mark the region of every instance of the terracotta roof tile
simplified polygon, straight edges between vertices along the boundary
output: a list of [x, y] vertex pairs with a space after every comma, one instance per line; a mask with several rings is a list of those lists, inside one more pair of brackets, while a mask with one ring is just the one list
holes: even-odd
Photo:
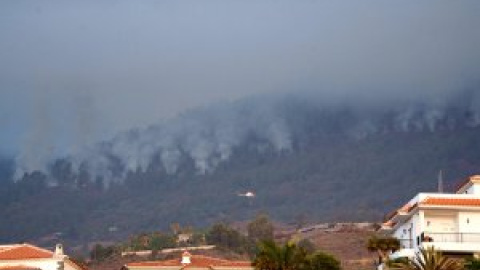
[[0, 266], [0, 270], [40, 270], [40, 268], [31, 266], [21, 265], [10, 265], [8, 266]]
[[391, 212], [386, 215], [384, 221], [386, 222], [390, 220], [397, 215], [397, 210], [395, 210]]
[[457, 192], [468, 184], [471, 183], [476, 183], [480, 182], [480, 175], [473, 175], [469, 177], [468, 177], [458, 184], [455, 189], [456, 191]]
[[411, 208], [410, 204], [406, 203], [408, 204], [406, 204], [399, 209], [398, 210], [397, 212], [409, 212], [410, 206]]
[[418, 205], [418, 202], [416, 202], [412, 205], [410, 205], [410, 209], [409, 207], [408, 212], [410, 212], [415, 209]]
[[397, 224], [396, 223], [390, 220], [382, 224], [385, 226], [389, 227], [393, 227]]
[[0, 248], [0, 260], [16, 260], [27, 259], [48, 258], [52, 258], [54, 253], [48, 250], [37, 247], [27, 244], [17, 244], [19, 245], [1, 246], [5, 248]]
[[396, 216], [400, 213], [403, 214], [407, 214], [411, 212], [417, 205], [417, 203], [413, 204], [413, 205], [408, 203], [406, 204], [397, 210], [393, 211], [387, 215], [386, 216], [385, 220], [384, 218], [385, 223], [389, 222], [390, 221]]
[[[233, 261], [215, 258], [206, 256], [198, 255], [192, 255], [190, 261], [191, 259], [191, 264], [184, 265], [184, 268], [211, 267], [253, 267], [251, 262], [247, 261]], [[130, 267], [151, 267], [174, 266], [183, 266], [180, 259], [171, 259], [173, 260], [159, 261], [137, 262], [129, 263], [125, 266]]]
[[66, 259], [65, 262], [65, 264], [71, 266], [71, 267], [76, 269], [79, 270], [88, 270], [88, 267], [87, 266], [82, 264], [78, 262], [76, 262], [70, 259]]
[[457, 192], [465, 186], [470, 183], [470, 178], [467, 178], [465, 179], [455, 186], [455, 191]]
[[421, 204], [426, 205], [437, 205], [456, 206], [480, 206], [480, 199], [468, 198], [440, 198], [428, 197], [424, 200], [423, 200]]

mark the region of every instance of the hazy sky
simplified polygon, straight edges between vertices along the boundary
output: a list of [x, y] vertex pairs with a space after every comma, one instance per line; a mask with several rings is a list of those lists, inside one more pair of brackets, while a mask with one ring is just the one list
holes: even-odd
[[249, 0], [136, 1], [38, 1], [0, 0], [0, 152], [17, 153], [20, 148], [49, 145], [45, 151], [52, 151], [93, 141], [131, 127], [144, 126], [172, 116], [188, 108], [225, 100], [232, 100], [258, 93], [303, 91], [320, 92], [319, 99], [335, 96], [381, 100], [386, 97], [408, 96], [439, 97], [467, 88], [478, 86], [480, 74], [480, 1], [317, 1]]

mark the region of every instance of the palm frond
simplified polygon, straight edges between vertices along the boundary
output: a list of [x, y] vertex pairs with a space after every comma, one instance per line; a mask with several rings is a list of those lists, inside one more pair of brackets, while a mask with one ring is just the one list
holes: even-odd
[[434, 249], [434, 247], [430, 247], [426, 249], [420, 249], [416, 254], [415, 258], [409, 259], [405, 262], [395, 264], [395, 267], [405, 270], [462, 270], [463, 268], [461, 264], [449, 258], [444, 256], [441, 252]]

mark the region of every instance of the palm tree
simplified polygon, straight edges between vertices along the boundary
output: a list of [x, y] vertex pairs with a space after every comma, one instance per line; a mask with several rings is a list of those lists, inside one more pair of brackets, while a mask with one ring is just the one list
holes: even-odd
[[307, 255], [306, 251], [292, 243], [287, 243], [282, 246], [277, 245], [274, 241], [270, 240], [266, 240], [259, 243], [259, 251], [256, 256], [254, 260], [254, 264], [256, 269], [261, 270], [295, 270], [304, 269], [306, 265], [307, 261], [306, 257]]
[[388, 253], [399, 249], [400, 247], [400, 243], [398, 239], [393, 237], [381, 237], [381, 238], [374, 236], [369, 239], [367, 245], [367, 249], [372, 252], [376, 252], [378, 253], [379, 261], [378, 263], [380, 264], [387, 261], [388, 259]]
[[440, 252], [434, 249], [433, 246], [426, 249], [420, 249], [420, 250], [413, 259], [408, 259], [407, 261], [395, 264], [394, 263], [394, 267], [397, 267], [403, 270], [462, 270], [463, 266], [456, 261], [446, 257]]

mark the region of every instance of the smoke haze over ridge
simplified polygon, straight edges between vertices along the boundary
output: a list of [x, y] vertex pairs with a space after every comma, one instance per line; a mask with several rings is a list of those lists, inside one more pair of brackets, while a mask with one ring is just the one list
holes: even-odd
[[[333, 2], [319, 1], [167, 1], [159, 3], [153, 1], [131, 2], [72, 2], [50, 1], [38, 3], [26, 1], [3, 1], [0, 6], [0, 93], [1, 152], [17, 156], [27, 171], [44, 166], [46, 162], [56, 157], [84, 151], [84, 147], [134, 127], [142, 128], [170, 118], [187, 109], [225, 101], [226, 108], [234, 100], [253, 95], [301, 92], [323, 104], [347, 101], [373, 107], [399, 100], [428, 103], [434, 108], [443, 108], [462, 91], [470, 89], [474, 93], [472, 102], [464, 103], [475, 108], [478, 103], [478, 80], [480, 73], [480, 17], [480, 3], [473, 1], [400, 2], [362, 1]], [[185, 138], [183, 144], [199, 161], [198, 168], [205, 167], [205, 154], [215, 152], [222, 160], [231, 150], [225, 145], [237, 145], [245, 130], [256, 129], [245, 124], [241, 132], [231, 126], [227, 116], [217, 122], [226, 124], [219, 129], [219, 144], [194, 143], [198, 138]], [[257, 113], [265, 116], [262, 133], [281, 149], [288, 149], [290, 144], [285, 125], [273, 112], [266, 109]], [[147, 147], [136, 147], [137, 154], [119, 143], [115, 151], [132, 156], [131, 167], [148, 162], [142, 159], [151, 155]], [[174, 164], [179, 155], [178, 148], [162, 153], [162, 160], [168, 164]], [[195, 130], [205, 129], [197, 122], [188, 119], [181, 122]], [[441, 119], [442, 110], [431, 110], [427, 117]], [[146, 142], [167, 145], [172, 143], [141, 138]], [[177, 131], [168, 131], [177, 140]], [[160, 140], [172, 140], [167, 136]]]
[[331, 100], [323, 102], [306, 94], [289, 94], [256, 96], [233, 102], [218, 103], [188, 111], [172, 119], [140, 129], [133, 129], [117, 134], [113, 139], [76, 149], [62, 156], [45, 155], [32, 160], [30, 156], [18, 156], [17, 161], [16, 179], [21, 178], [24, 173], [41, 170], [48, 174], [65, 165], [65, 161], [71, 164], [74, 177], [83, 171], [94, 177], [100, 177], [108, 183], [112, 181], [123, 181], [129, 172], [162, 171], [171, 176], [185, 169], [191, 174], [193, 168], [197, 174], [209, 174], [237, 152], [271, 153], [280, 154], [305, 149], [310, 144], [327, 143], [331, 140], [358, 141], [372, 136], [385, 135], [393, 133], [451, 131], [467, 128], [475, 128], [480, 125], [479, 94], [472, 91], [465, 91], [455, 98], [442, 104], [428, 100], [415, 102], [398, 100], [387, 102], [381, 105], [366, 107], [353, 101], [348, 102], [344, 101], [332, 104]]

